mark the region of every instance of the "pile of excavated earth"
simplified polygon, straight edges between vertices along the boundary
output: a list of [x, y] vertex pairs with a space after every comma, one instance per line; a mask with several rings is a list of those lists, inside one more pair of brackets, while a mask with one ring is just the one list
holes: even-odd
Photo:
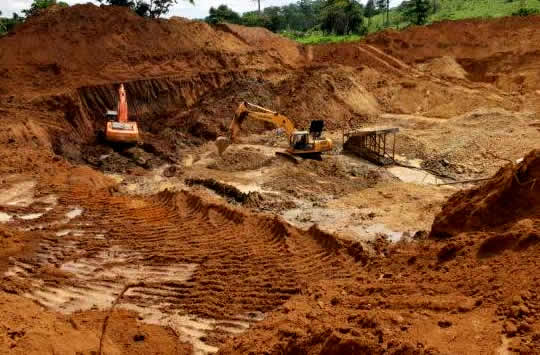
[[[536, 353], [540, 347], [540, 62], [540, 16], [448, 22], [374, 34], [359, 42], [303, 46], [262, 29], [223, 24], [215, 26], [179, 18], [146, 20], [125, 9], [87, 4], [63, 8], [54, 7], [32, 18], [0, 40], [0, 342], [0, 353], [109, 354], [309, 354]], [[312, 119], [325, 119], [325, 134], [333, 139], [335, 148], [320, 160], [304, 160], [296, 164], [275, 154], [287, 147], [287, 138], [266, 123], [245, 121], [239, 142], [219, 156], [213, 140], [226, 133], [238, 103], [246, 100], [289, 116], [298, 128], [307, 128]], [[381, 167], [342, 151], [344, 130], [377, 126], [398, 127], [395, 143], [397, 166]], [[130, 119], [138, 122], [143, 144], [128, 147], [112, 145], [104, 140], [105, 111], [116, 108], [119, 83], [126, 87]]]

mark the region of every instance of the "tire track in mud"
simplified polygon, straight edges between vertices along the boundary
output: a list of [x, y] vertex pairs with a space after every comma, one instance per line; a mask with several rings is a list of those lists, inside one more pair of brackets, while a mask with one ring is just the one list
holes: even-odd
[[196, 353], [214, 353], [227, 337], [244, 331], [312, 282], [323, 279], [350, 279], [358, 266], [344, 250], [329, 247], [310, 231], [301, 231], [274, 217], [250, 214], [218, 204], [209, 203], [190, 193], [163, 193], [147, 199], [111, 195], [105, 191], [93, 194], [73, 191], [62, 196], [53, 210], [44, 211], [39, 219], [17, 224], [18, 228], [37, 229], [44, 235], [38, 250], [33, 257], [22, 260], [12, 259], [12, 266], [5, 275], [27, 285], [27, 296], [48, 307], [68, 314], [79, 310], [108, 308], [126, 284], [145, 282], [145, 287], [133, 287], [124, 296], [118, 306], [137, 311], [145, 322], [173, 327], [185, 340], [192, 341]]

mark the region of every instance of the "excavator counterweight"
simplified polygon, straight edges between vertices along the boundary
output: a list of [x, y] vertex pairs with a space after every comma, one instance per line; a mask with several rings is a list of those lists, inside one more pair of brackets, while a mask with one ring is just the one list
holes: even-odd
[[128, 117], [128, 110], [126, 94], [123, 84], [121, 84], [119, 90], [119, 99], [117, 112], [111, 111], [107, 112], [107, 116], [116, 116], [117, 120], [108, 120], [105, 131], [105, 136], [107, 141], [117, 143], [135, 143], [139, 142], [140, 138], [137, 122], [129, 122]]

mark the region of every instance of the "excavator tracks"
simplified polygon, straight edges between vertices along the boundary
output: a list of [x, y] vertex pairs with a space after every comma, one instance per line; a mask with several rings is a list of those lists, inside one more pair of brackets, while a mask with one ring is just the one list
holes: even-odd
[[188, 193], [162, 193], [157, 196], [142, 198], [112, 195], [106, 191], [82, 194], [78, 190], [54, 199], [54, 205], [41, 204], [40, 217], [14, 225], [43, 235], [35, 255], [25, 258], [13, 258], [6, 275], [13, 281], [26, 286], [26, 295], [48, 308], [68, 314], [80, 310], [107, 309], [127, 285], [139, 285], [129, 289], [120, 301], [118, 307], [137, 311], [145, 322], [169, 326], [194, 345], [195, 353], [213, 353], [229, 337], [244, 331], [310, 283], [325, 279], [348, 279], [354, 276], [357, 266], [350, 256], [326, 245], [307, 231], [298, 230], [273, 217], [249, 214], [220, 204], [213, 204]]

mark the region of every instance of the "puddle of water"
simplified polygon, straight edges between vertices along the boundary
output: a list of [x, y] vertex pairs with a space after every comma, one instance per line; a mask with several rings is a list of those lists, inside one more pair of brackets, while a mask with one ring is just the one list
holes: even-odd
[[12, 220], [12, 216], [6, 213], [2, 212], [0, 212], [0, 223], [6, 223]]
[[414, 169], [398, 166], [394, 166], [386, 169], [401, 180], [408, 183], [414, 183], [424, 185], [433, 184], [437, 184], [443, 181], [431, 174], [421, 170]]
[[365, 232], [369, 234], [371, 234], [375, 236], [379, 234], [383, 234], [386, 235], [391, 242], [398, 242], [402, 238], [404, 233], [403, 232], [399, 232], [393, 231], [392, 230], [388, 228], [383, 224], [377, 223], [379, 224], [374, 224], [366, 228], [365, 227]]
[[32, 220], [40, 218], [42, 215], [43, 217], [43, 213], [33, 213], [31, 214], [21, 215], [17, 217], [24, 220]]
[[137, 312], [143, 319], [145, 323], [171, 327], [179, 334], [182, 341], [188, 342], [193, 345], [193, 354], [200, 355], [205, 355], [214, 353], [218, 351], [217, 347], [206, 344], [205, 339], [211, 333], [216, 331], [223, 331], [234, 335], [239, 334], [247, 330], [250, 326], [249, 321], [237, 320], [221, 320], [202, 318], [188, 314], [171, 314], [163, 313], [160, 309], [164, 309], [165, 304], [142, 307], [131, 304], [124, 304], [119, 307]]
[[60, 237], [65, 236], [71, 233], [73, 233], [74, 236], [82, 236], [84, 232], [83, 230], [76, 230], [68, 229], [64, 229], [55, 233], [56, 236]]
[[83, 209], [77, 207], [70, 211], [65, 214], [68, 219], [72, 219], [77, 217], [83, 214]]
[[34, 189], [37, 182], [31, 181], [26, 181], [14, 185], [7, 189], [0, 192], [0, 205], [5, 205], [21, 207], [27, 207], [34, 202], [33, 195], [34, 197]]

